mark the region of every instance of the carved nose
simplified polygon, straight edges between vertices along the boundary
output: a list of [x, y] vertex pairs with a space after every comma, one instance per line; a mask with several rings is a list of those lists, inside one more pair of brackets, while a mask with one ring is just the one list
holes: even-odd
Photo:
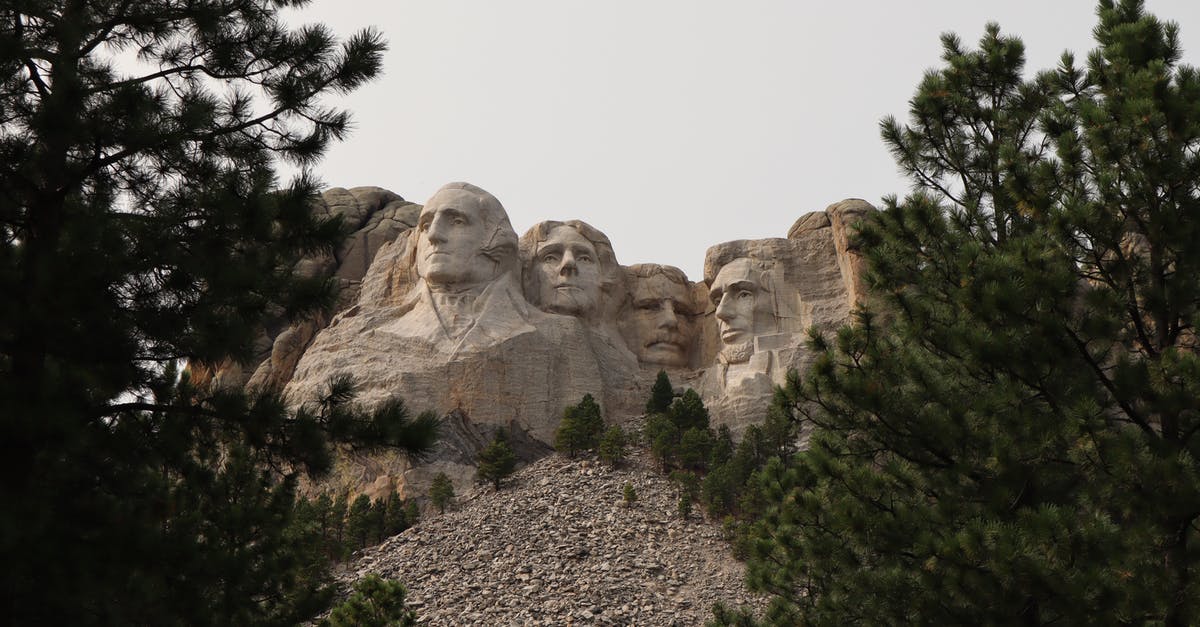
[[659, 312], [658, 327], [662, 328], [673, 329], [678, 327], [678, 321], [672, 302], [664, 302]]
[[426, 230], [425, 235], [426, 239], [432, 243], [444, 243], [446, 239], [443, 226], [444, 222], [439, 217], [435, 217], [429, 224]]
[[727, 293], [722, 295], [715, 311], [715, 315], [719, 320], [728, 321], [734, 317], [733, 313], [730, 311], [731, 307], [729, 304], [729, 294]]
[[573, 254], [566, 252], [563, 256], [560, 266], [560, 274], [564, 276], [569, 276], [577, 273], [577, 266]]

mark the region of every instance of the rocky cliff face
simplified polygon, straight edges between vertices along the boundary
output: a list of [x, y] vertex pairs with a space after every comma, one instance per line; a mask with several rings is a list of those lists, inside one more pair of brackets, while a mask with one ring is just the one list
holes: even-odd
[[614, 244], [596, 228], [576, 220], [541, 222], [518, 237], [498, 199], [468, 183], [453, 183], [441, 189], [422, 207], [379, 188], [332, 189], [314, 210], [343, 216], [357, 231], [336, 255], [303, 261], [301, 271], [334, 277], [343, 288], [335, 315], [264, 329], [260, 362], [244, 369], [227, 365], [214, 373], [219, 384], [279, 389], [295, 405], [313, 400], [332, 376], [350, 373], [359, 383], [359, 402], [373, 404], [398, 394], [413, 408], [452, 415], [449, 441], [428, 465], [414, 468], [401, 459], [347, 460], [341, 473], [361, 490], [369, 485], [419, 492], [426, 480], [439, 470], [449, 473], [459, 490], [470, 488], [473, 450], [499, 428], [530, 441], [528, 460], [551, 442], [564, 408], [588, 394], [600, 401], [607, 421], [620, 423], [638, 416], [658, 369], [666, 369], [676, 383], [697, 389], [709, 407], [714, 425], [729, 425], [736, 434], [760, 418], [773, 389], [791, 368], [804, 369], [813, 358], [804, 344], [808, 327], [831, 330], [845, 323], [860, 296], [860, 259], [850, 236], [851, 224], [873, 208], [862, 200], [848, 200], [800, 217], [785, 237], [714, 244], [706, 255], [703, 281], [692, 281], [675, 267], [656, 264], [619, 265]]
[[[744, 591], [742, 564], [733, 558], [717, 524], [704, 521], [696, 514], [685, 522], [676, 514], [677, 487], [649, 469], [644, 453], [636, 453], [625, 468], [614, 470], [596, 463], [549, 456], [516, 473], [499, 493], [488, 489], [466, 499], [442, 515], [431, 512], [418, 525], [358, 555], [338, 575], [346, 588], [370, 572], [404, 582], [421, 622], [434, 625], [701, 625], [711, 618], [712, 603], [761, 608], [765, 601]], [[622, 505], [623, 484], [633, 485], [640, 499], [630, 507]]]

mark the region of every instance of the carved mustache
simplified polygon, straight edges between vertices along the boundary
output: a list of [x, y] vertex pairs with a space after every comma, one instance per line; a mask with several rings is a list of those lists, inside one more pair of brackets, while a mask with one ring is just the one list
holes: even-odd
[[682, 345], [684, 342], [684, 336], [680, 333], [661, 333], [657, 333], [645, 343], [644, 346], [648, 347], [656, 344], [663, 343], [675, 345]]

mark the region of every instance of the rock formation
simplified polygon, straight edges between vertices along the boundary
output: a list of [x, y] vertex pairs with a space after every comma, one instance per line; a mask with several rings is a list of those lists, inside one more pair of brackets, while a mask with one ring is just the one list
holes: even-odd
[[591, 225], [575, 220], [540, 222], [518, 238], [499, 199], [468, 183], [451, 183], [438, 190], [422, 208], [376, 187], [328, 191], [317, 210], [339, 215], [358, 228], [348, 243], [332, 257], [306, 260], [301, 270], [337, 278], [343, 289], [337, 314], [264, 331], [262, 362], [250, 371], [217, 373], [228, 382], [280, 389], [293, 405], [314, 400], [333, 376], [350, 373], [358, 383], [358, 401], [369, 405], [398, 395], [416, 410], [431, 409], [454, 418], [446, 441], [430, 465], [416, 469], [401, 461], [360, 463], [352, 474], [359, 483], [419, 484], [439, 469], [449, 473], [461, 491], [469, 489], [472, 453], [499, 428], [530, 442], [529, 457], [552, 440], [564, 407], [589, 394], [600, 401], [608, 422], [622, 422], [640, 414], [656, 371], [667, 368], [676, 382], [699, 390], [716, 424], [728, 424], [736, 434], [760, 418], [773, 389], [791, 368], [805, 369], [812, 357], [804, 343], [808, 328], [831, 330], [845, 323], [862, 294], [860, 258], [851, 235], [851, 224], [873, 208], [862, 200], [848, 200], [800, 217], [784, 238], [733, 241], [713, 246], [706, 253], [703, 282], [691, 282], [678, 268], [657, 264], [620, 265], [610, 239]]

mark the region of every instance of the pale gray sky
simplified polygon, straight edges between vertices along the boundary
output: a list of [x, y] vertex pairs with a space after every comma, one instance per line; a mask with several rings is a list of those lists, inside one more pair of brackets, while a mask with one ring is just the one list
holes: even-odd
[[[743, 0], [317, 0], [294, 17], [294, 22], [326, 22], [342, 37], [368, 25], [381, 29], [390, 43], [382, 78], [333, 103], [352, 109], [357, 127], [347, 141], [333, 147], [316, 171], [328, 186], [378, 185], [422, 204], [443, 183], [462, 179], [487, 189], [502, 201], [518, 234], [544, 219], [582, 219], [609, 235], [621, 264], [656, 262], [678, 266], [698, 281], [706, 248], [732, 239], [782, 237], [798, 216], [852, 196], [878, 204], [882, 196], [908, 190], [878, 135], [878, 121], [887, 114], [906, 117], [907, 103], [926, 69], [940, 65], [940, 33], [951, 30], [973, 46], [989, 20], [1025, 40], [1029, 71], [1053, 67], [1064, 49], [1073, 50], [1081, 61], [1092, 47], [1095, 2], [1088, 0], [913, 0], [906, 2]], [[1195, 0], [1147, 0], [1150, 12], [1181, 24], [1185, 63], [1200, 65], [1200, 3]]]

